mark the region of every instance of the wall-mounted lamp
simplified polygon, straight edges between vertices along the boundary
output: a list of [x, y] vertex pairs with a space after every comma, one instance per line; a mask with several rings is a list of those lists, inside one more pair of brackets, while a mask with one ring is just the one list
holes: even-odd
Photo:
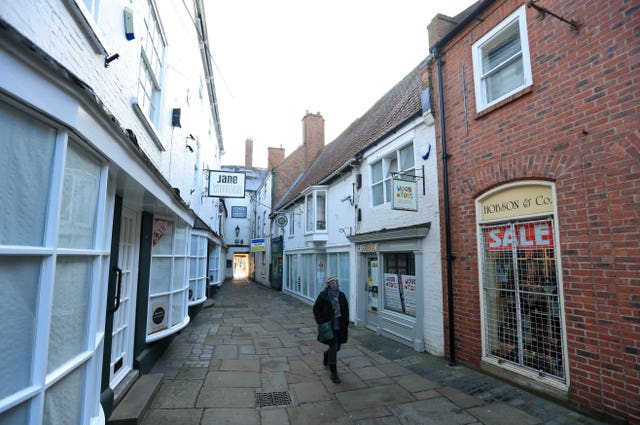
[[235, 235], [237, 239], [239, 236], [240, 229], [238, 225], [235, 228]]

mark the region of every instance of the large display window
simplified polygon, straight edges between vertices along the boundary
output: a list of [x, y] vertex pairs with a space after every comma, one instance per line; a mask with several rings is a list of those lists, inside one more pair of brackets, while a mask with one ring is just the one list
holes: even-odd
[[526, 374], [540, 378], [548, 377], [560, 384], [566, 383], [566, 359], [562, 312], [561, 289], [555, 225], [553, 211], [553, 197], [550, 185], [535, 185], [529, 184], [512, 187], [496, 192], [480, 203], [481, 218], [488, 219], [499, 216], [498, 220], [479, 224], [479, 242], [485, 357], [496, 360], [499, 365], [510, 365]]
[[41, 424], [87, 423], [100, 415], [99, 397], [92, 387], [100, 378], [101, 354], [104, 335], [104, 318], [109, 254], [105, 237], [109, 207], [107, 203], [107, 169], [98, 154], [86, 148], [81, 142], [73, 140], [67, 132], [0, 101], [0, 132], [6, 142], [0, 143], [0, 180], [8, 183], [0, 186], [0, 197], [3, 208], [0, 212], [0, 319], [4, 325], [0, 328], [0, 341], [4, 341], [0, 356], [0, 423]]

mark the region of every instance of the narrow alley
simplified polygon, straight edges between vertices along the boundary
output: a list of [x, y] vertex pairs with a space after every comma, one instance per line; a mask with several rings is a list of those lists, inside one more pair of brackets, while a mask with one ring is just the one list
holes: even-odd
[[247, 280], [227, 280], [213, 299], [173, 341], [151, 372], [163, 375], [163, 383], [153, 399], [143, 421], [144, 425], [240, 424], [244, 425], [385, 424], [488, 424], [595, 424], [599, 422], [462, 365], [450, 367], [444, 359], [415, 351], [408, 347], [359, 327], [350, 327], [349, 340], [338, 353], [338, 370], [343, 383], [333, 385], [322, 363], [323, 344], [316, 341], [316, 328], [310, 304]]

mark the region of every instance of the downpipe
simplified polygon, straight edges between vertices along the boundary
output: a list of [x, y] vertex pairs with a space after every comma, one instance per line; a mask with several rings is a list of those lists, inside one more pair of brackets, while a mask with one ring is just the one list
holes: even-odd
[[455, 331], [453, 288], [452, 267], [455, 258], [452, 254], [450, 211], [448, 163], [449, 155], [447, 151], [447, 142], [445, 120], [441, 53], [437, 47], [434, 47], [431, 52], [436, 60], [436, 70], [438, 82], [438, 101], [441, 144], [441, 159], [443, 175], [443, 192], [444, 214], [445, 238], [445, 250], [447, 282], [448, 317], [449, 339], [449, 366], [456, 366]]

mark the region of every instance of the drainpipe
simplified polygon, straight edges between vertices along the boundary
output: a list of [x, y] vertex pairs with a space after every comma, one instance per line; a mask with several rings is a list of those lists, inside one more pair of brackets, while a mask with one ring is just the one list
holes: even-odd
[[453, 367], [456, 363], [454, 319], [453, 283], [452, 272], [452, 263], [455, 258], [452, 254], [451, 249], [451, 230], [449, 200], [449, 182], [447, 161], [449, 156], [447, 152], [447, 143], [445, 122], [443, 86], [441, 53], [437, 47], [433, 47], [432, 53], [436, 60], [436, 69], [438, 81], [438, 101], [441, 144], [441, 157], [443, 176], [443, 191], [444, 213], [445, 239], [445, 250], [447, 282], [448, 316], [449, 338], [449, 365]]

